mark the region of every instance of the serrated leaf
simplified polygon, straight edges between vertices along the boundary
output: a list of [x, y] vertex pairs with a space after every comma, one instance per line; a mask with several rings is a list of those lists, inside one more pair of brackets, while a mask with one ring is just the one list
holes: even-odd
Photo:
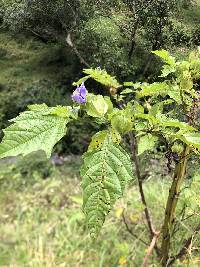
[[111, 101], [110, 97], [106, 96], [104, 96], [104, 100], [105, 100], [108, 106], [108, 108], [107, 113], [110, 114], [113, 110], [113, 103]]
[[83, 77], [76, 82], [72, 82], [74, 83], [71, 85], [75, 86], [79, 86], [80, 85], [91, 77], [90, 75]]
[[55, 107], [49, 107], [45, 104], [44, 103], [42, 104], [38, 104], [28, 105], [28, 109], [31, 111], [40, 112], [42, 112], [43, 115], [56, 115], [62, 117], [69, 117], [71, 116], [73, 111], [72, 110], [71, 106], [63, 106], [59, 105]]
[[126, 89], [125, 89], [120, 93], [121, 95], [133, 93], [133, 90], [129, 88], [128, 88]]
[[91, 152], [86, 153], [84, 157], [84, 163], [81, 169], [81, 175], [83, 179], [82, 183], [83, 193], [83, 210], [86, 216], [86, 220], [92, 237], [96, 237], [98, 235], [107, 215], [110, 211], [114, 204], [116, 200], [122, 196], [125, 186], [129, 180], [133, 179], [132, 166], [130, 158], [126, 151], [118, 145], [114, 144], [111, 138], [106, 138], [101, 149]]
[[40, 150], [44, 150], [47, 156], [50, 157], [52, 150], [54, 146], [66, 133], [66, 123], [70, 119], [50, 114], [46, 116], [46, 110], [42, 112], [28, 111], [22, 113], [17, 117], [10, 121], [15, 122], [3, 131], [5, 135], [0, 146], [0, 158], [11, 156], [16, 156], [21, 154], [24, 156], [34, 151]]
[[170, 97], [170, 98], [174, 100], [180, 105], [182, 102], [182, 100], [180, 88], [178, 85], [172, 85], [174, 86], [169, 86], [167, 93]]
[[158, 56], [166, 63], [170, 65], [175, 65], [175, 58], [171, 56], [169, 52], [163, 49], [161, 50], [152, 51], [152, 53], [153, 53]]
[[196, 129], [190, 125], [184, 122], [182, 122], [176, 119], [170, 118], [166, 116], [163, 114], [158, 114], [156, 118], [159, 119], [159, 124], [164, 127], [173, 127], [189, 131], [196, 131]]
[[167, 95], [168, 88], [169, 88], [168, 84], [164, 83], [166, 82], [159, 83], [155, 83], [157, 82], [150, 84], [146, 84], [142, 86], [142, 90], [138, 91], [137, 93], [137, 97], [140, 98], [147, 96], [156, 96], [160, 95], [164, 96]]
[[70, 116], [71, 115], [70, 112], [72, 111], [71, 108], [72, 107], [62, 106], [56, 106], [54, 109], [53, 107], [50, 113], [50, 114], [60, 116], [58, 117], [62, 117], [66, 118]]
[[138, 146], [138, 155], [140, 155], [144, 153], [144, 152], [148, 150], [152, 150], [155, 146], [157, 141], [158, 141], [158, 137], [154, 136], [151, 134], [147, 134], [143, 136], [142, 135], [139, 139]]
[[160, 77], [166, 77], [170, 74], [176, 72], [176, 67], [172, 65], [173, 66], [169, 65], [164, 65], [162, 69], [162, 75], [161, 73]]
[[35, 104], [29, 105], [27, 106], [29, 110], [34, 111], [39, 111], [48, 110], [49, 107], [44, 103], [42, 104]]
[[118, 88], [122, 86], [118, 83], [118, 82], [115, 77], [110, 76], [105, 70], [102, 70], [98, 68], [96, 69], [84, 69], [83, 71], [84, 73], [89, 75], [92, 78], [98, 82], [108, 87]]
[[146, 120], [153, 125], [155, 125], [159, 123], [159, 120], [157, 118], [150, 114], [136, 114], [136, 118], [138, 118]]

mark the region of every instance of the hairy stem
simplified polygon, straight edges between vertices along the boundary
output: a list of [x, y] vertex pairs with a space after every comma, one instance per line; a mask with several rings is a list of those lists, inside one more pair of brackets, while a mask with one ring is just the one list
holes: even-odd
[[[146, 219], [150, 234], [150, 240], [151, 240], [156, 236], [159, 234], [156, 232], [152, 222], [146, 199], [145, 196], [143, 188], [142, 176], [141, 175], [137, 153], [137, 144], [136, 139], [132, 132], [129, 133], [129, 134], [131, 145], [131, 150], [133, 159], [135, 166], [136, 174], [138, 182], [139, 190], [141, 198], [141, 200], [144, 206], [144, 210]], [[155, 248], [157, 255], [159, 255], [159, 250], [156, 244], [155, 244], [154, 248]]]
[[169, 260], [170, 242], [171, 238], [171, 234], [173, 230], [175, 219], [177, 203], [179, 198], [180, 190], [186, 171], [187, 159], [187, 157], [190, 151], [190, 147], [186, 146], [180, 158], [181, 158], [180, 161], [176, 166], [173, 181], [170, 189], [166, 207], [165, 212], [165, 216], [164, 223], [162, 231], [162, 235], [161, 256], [161, 263], [163, 267], [164, 267], [168, 266]]

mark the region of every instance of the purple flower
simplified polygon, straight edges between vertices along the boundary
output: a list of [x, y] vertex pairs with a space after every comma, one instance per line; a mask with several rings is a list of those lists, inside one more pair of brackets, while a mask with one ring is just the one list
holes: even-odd
[[73, 101], [78, 103], [79, 104], [85, 104], [86, 102], [86, 95], [87, 93], [86, 88], [83, 82], [79, 87], [78, 85], [75, 91], [74, 91], [72, 95], [72, 99]]

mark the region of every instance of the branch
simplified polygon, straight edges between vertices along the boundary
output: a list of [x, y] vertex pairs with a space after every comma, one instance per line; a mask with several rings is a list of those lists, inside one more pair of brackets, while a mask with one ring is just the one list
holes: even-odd
[[139, 18], [137, 18], [134, 27], [133, 25], [134, 29], [132, 30], [131, 39], [131, 46], [128, 54], [129, 58], [130, 59], [133, 54], [135, 48], [136, 42], [136, 34], [138, 29], [139, 23]]
[[164, 267], [164, 266], [168, 266], [169, 258], [169, 254], [171, 239], [171, 232], [173, 231], [174, 227], [176, 211], [177, 203], [178, 203], [181, 186], [185, 176], [187, 163], [187, 157], [184, 157], [189, 154], [190, 148], [189, 146], [185, 146], [184, 151], [183, 151], [181, 156], [182, 160], [176, 165], [176, 167], [172, 184], [170, 189], [169, 192], [167, 203], [165, 211], [165, 216], [162, 233], [163, 233], [161, 249], [161, 265]]
[[169, 261], [168, 266], [172, 265], [177, 259], [182, 259], [187, 253], [191, 246], [193, 240], [196, 234], [200, 233], [200, 223], [196, 228], [194, 232], [185, 242], [183, 248], [179, 251], [180, 252], [176, 255]]
[[90, 68], [90, 66], [84, 59], [79, 52], [74, 44], [71, 39], [71, 35], [69, 32], [66, 39], [67, 44], [72, 48], [72, 49], [79, 59], [81, 63], [85, 65], [86, 67]]
[[155, 248], [156, 244], [156, 242], [160, 233], [159, 231], [157, 234], [155, 234], [152, 240], [150, 245], [149, 246], [147, 250], [147, 253], [145, 257], [141, 266], [142, 267], [143, 267], [147, 266], [148, 260], [152, 253], [154, 248]]
[[[141, 198], [141, 200], [145, 208], [144, 210], [146, 219], [148, 226], [150, 234], [150, 239], [152, 240], [157, 233], [153, 225], [148, 207], [143, 188], [142, 177], [140, 171], [139, 163], [137, 155], [137, 145], [136, 140], [132, 132], [129, 133], [129, 134], [131, 145], [131, 149], [133, 160], [135, 164], [136, 174], [138, 180], [139, 190]], [[154, 245], [157, 255], [159, 255], [160, 254], [157, 246], [156, 244]]]
[[123, 210], [122, 217], [123, 221], [125, 226], [126, 226], [127, 231], [134, 237], [136, 238], [144, 244], [147, 245], [149, 244], [143, 240], [135, 234], [133, 232], [129, 227], [127, 222], [126, 221], [125, 214], [124, 216], [124, 212]]

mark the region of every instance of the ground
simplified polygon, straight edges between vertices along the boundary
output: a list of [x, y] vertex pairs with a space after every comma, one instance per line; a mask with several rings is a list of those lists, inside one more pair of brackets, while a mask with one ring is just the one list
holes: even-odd
[[[63, 165], [56, 167], [37, 154], [34, 154], [22, 160], [0, 161], [0, 179], [1, 183], [0, 202], [0, 267], [90, 267], [140, 266], [149, 244], [148, 234], [147, 234], [143, 209], [138, 192], [136, 182], [134, 182], [128, 187], [123, 199], [119, 200], [111, 213], [108, 217], [98, 239], [94, 241], [90, 237], [84, 221], [84, 216], [81, 209], [82, 199], [82, 194], [80, 185], [81, 181], [79, 174], [79, 169], [81, 162], [80, 157], [66, 157]], [[164, 204], [166, 199], [169, 181], [166, 177], [157, 179], [155, 174], [149, 168], [148, 173], [149, 177], [145, 185], [145, 191], [149, 205], [152, 210], [155, 224], [159, 230], [161, 227], [161, 222], [164, 212]], [[156, 257], [154, 254], [150, 261], [153, 265], [148, 266], [156, 266]], [[124, 221], [124, 217], [127, 224], [131, 231], [127, 231]], [[198, 261], [197, 255], [189, 260]], [[175, 265], [178, 266], [188, 266], [183, 263]], [[155, 164], [156, 159], [150, 163]], [[179, 242], [179, 236], [175, 240]], [[189, 266], [199, 266], [194, 264]], [[184, 231], [185, 224], [182, 230]]]

